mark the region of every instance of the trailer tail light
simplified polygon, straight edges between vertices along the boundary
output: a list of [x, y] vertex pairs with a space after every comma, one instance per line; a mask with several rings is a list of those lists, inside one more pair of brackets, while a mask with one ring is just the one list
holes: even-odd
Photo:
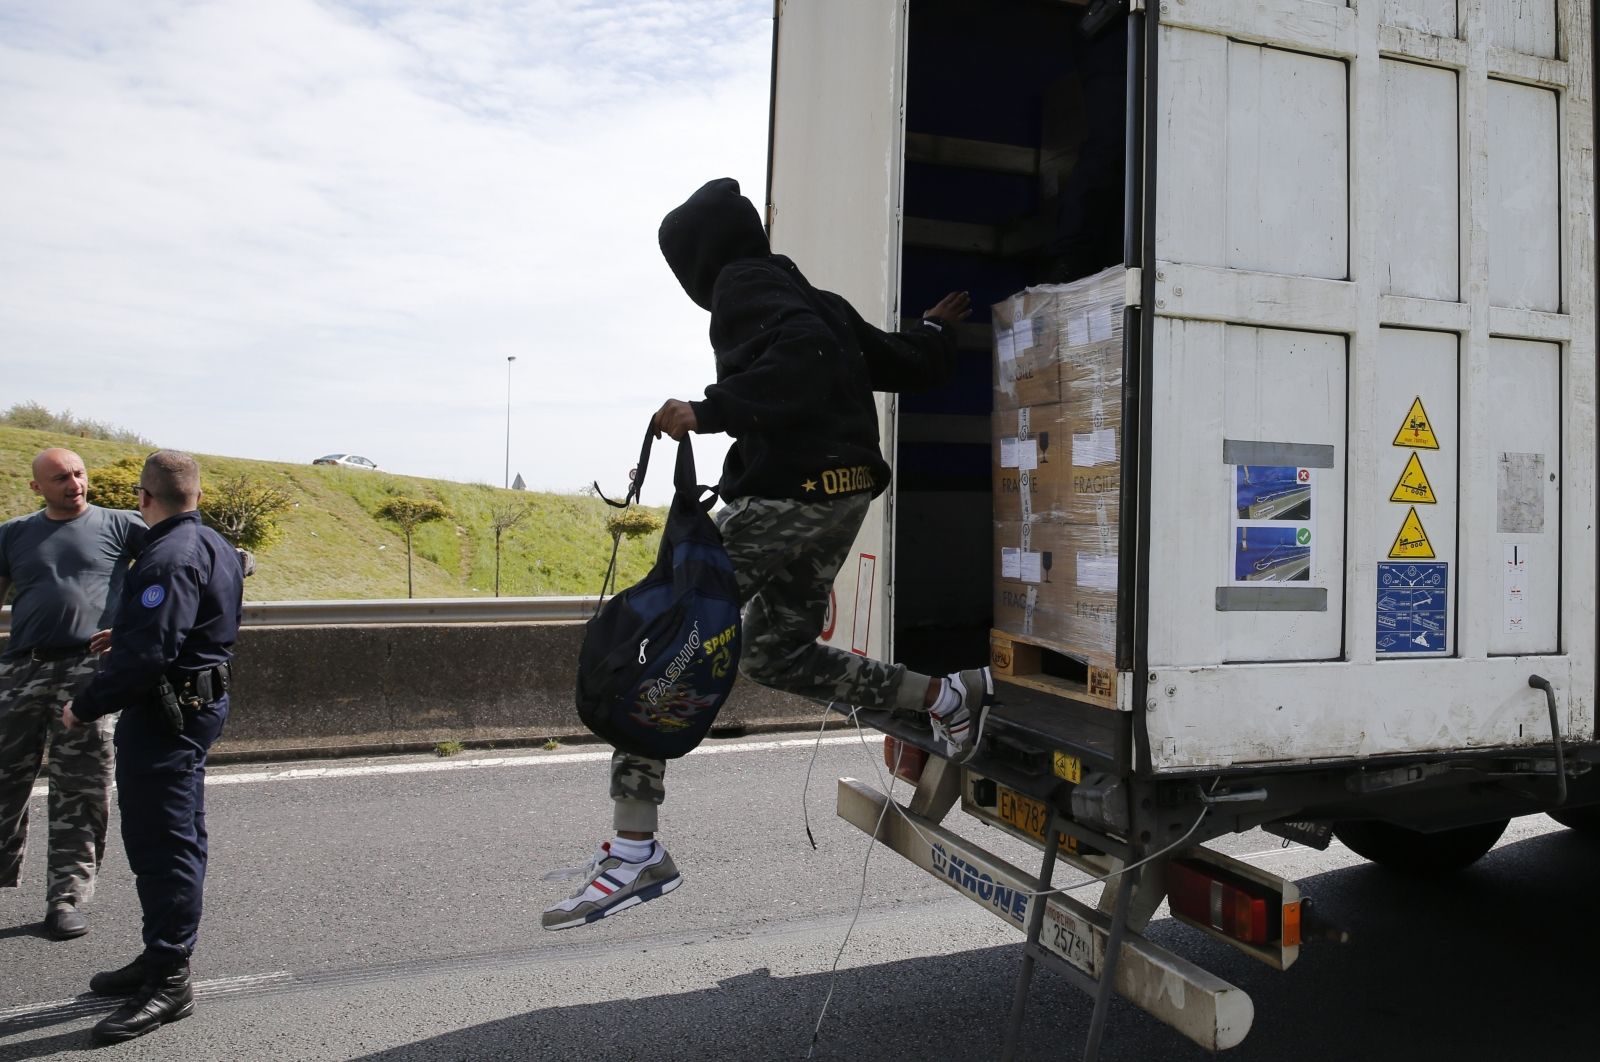
[[929, 755], [927, 751], [891, 736], [885, 735], [883, 750], [885, 764], [895, 776], [915, 785], [919, 781]]
[[1280, 940], [1286, 946], [1299, 945], [1299, 903], [1283, 903], [1281, 896], [1262, 884], [1242, 878], [1200, 860], [1181, 858], [1172, 861], [1167, 872], [1168, 901], [1173, 914], [1243, 943], [1261, 945]]

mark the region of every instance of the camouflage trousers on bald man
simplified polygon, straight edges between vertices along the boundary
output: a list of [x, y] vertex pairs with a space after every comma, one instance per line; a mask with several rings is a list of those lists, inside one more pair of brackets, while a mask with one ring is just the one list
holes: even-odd
[[69, 731], [61, 723], [61, 708], [86, 685], [96, 670], [96, 657], [85, 650], [58, 660], [41, 661], [28, 657], [0, 664], [0, 887], [18, 886], [26, 847], [29, 799], [47, 752], [49, 831], [47, 902], [84, 906], [92, 896], [95, 874], [104, 853], [108, 818], [108, 789], [114, 767], [112, 739], [115, 715]]

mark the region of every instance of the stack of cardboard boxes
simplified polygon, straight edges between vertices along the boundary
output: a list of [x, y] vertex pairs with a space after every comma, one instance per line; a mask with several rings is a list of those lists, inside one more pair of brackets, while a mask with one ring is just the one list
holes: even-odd
[[1120, 266], [1069, 284], [1030, 287], [993, 307], [995, 379], [993, 437], [995, 623], [998, 630], [1102, 668], [1114, 665], [1121, 454], [1124, 272]]

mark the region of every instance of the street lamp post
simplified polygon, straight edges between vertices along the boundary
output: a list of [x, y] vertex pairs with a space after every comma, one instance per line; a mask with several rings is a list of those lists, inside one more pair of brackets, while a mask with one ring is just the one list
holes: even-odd
[[511, 421], [511, 364], [516, 360], [516, 356], [507, 356], [507, 390], [506, 423], [505, 473], [504, 486], [509, 489], [509, 452]]

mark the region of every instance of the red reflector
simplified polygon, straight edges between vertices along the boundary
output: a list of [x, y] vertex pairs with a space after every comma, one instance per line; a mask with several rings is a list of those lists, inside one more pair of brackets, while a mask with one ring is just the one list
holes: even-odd
[[1281, 909], [1272, 891], [1264, 886], [1242, 879], [1197, 860], [1178, 859], [1169, 864], [1167, 878], [1169, 907], [1175, 915], [1212, 928], [1231, 938], [1247, 943], [1264, 944], [1274, 939], [1278, 931]]
[[885, 764], [895, 776], [913, 784], [918, 782], [928, 758], [928, 753], [922, 749], [890, 736], [884, 738], [884, 758]]

